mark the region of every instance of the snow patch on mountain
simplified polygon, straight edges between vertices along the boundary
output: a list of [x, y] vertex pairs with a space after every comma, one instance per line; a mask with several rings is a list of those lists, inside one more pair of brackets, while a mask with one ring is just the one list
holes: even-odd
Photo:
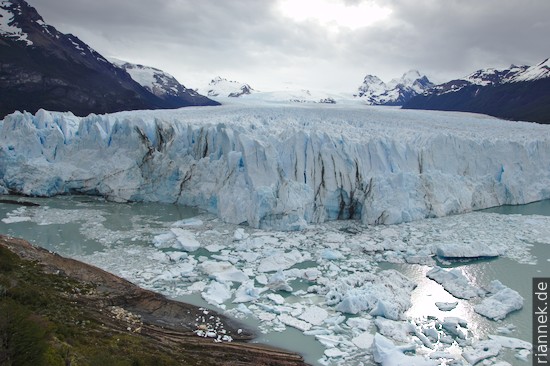
[[550, 57], [536, 65], [530, 67], [526, 69], [521, 73], [516, 76], [511, 80], [512, 82], [529, 81], [542, 79], [550, 77]]
[[367, 104], [372, 105], [401, 105], [413, 97], [424, 92], [433, 86], [426, 76], [421, 75], [417, 70], [410, 70], [404, 74], [398, 79], [392, 79], [389, 83], [385, 83], [375, 75], [367, 75], [364, 80], [358, 91], [354, 96], [360, 98]]
[[0, 0], [0, 35], [8, 38], [12, 38], [19, 41], [26, 42], [29, 46], [34, 43], [28, 39], [28, 34], [18, 27], [15, 21], [15, 12], [21, 15], [20, 5], [12, 3], [12, 1], [8, 0]]
[[48, 196], [67, 193], [83, 193], [101, 195], [116, 201], [161, 201], [201, 207], [232, 223], [247, 223], [251, 226], [291, 230], [304, 228], [308, 223], [340, 219], [359, 219], [366, 224], [389, 224], [458, 213], [505, 204], [519, 204], [550, 198], [550, 134], [547, 126], [509, 122], [478, 115], [351, 106], [288, 103], [279, 105], [229, 105], [213, 108], [126, 112], [81, 118], [69, 114], [40, 111], [34, 116], [28, 113], [14, 113], [3, 119], [0, 137], [0, 185], [3, 190], [29, 195]]
[[177, 79], [168, 73], [159, 69], [153, 67], [130, 63], [125, 61], [114, 58], [110, 58], [109, 61], [129, 73], [133, 80], [134, 80], [158, 97], [174, 96], [175, 97], [185, 94], [189, 94], [194, 97], [198, 95], [194, 90], [186, 88], [185, 86], [179, 83]]

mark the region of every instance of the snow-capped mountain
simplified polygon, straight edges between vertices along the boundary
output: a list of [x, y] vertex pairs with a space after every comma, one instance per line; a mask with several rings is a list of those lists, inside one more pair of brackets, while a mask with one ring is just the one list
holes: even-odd
[[167, 102], [172, 103], [176, 106], [183, 101], [193, 105], [209, 104], [209, 99], [201, 95], [194, 90], [187, 88], [183, 85], [174, 77], [168, 73], [159, 69], [153, 67], [130, 63], [125, 61], [113, 58], [109, 58], [110, 62], [123, 69], [137, 82], [151, 93]]
[[478, 70], [460, 79], [456, 79], [436, 86], [413, 98], [402, 107], [416, 109], [431, 109], [461, 111], [483, 113], [507, 119], [524, 120], [545, 123], [550, 123], [550, 59], [547, 59], [534, 66], [518, 66], [512, 65], [508, 68], [502, 69], [489, 68]]
[[530, 81], [538, 80], [543, 79], [550, 78], [550, 58], [548, 58], [536, 65], [527, 68], [522, 72], [515, 76], [512, 80], [513, 82]]
[[389, 83], [385, 83], [375, 75], [367, 75], [364, 79], [363, 83], [359, 86], [358, 91], [354, 96], [360, 98], [370, 105], [401, 105], [405, 103], [413, 97], [424, 92], [434, 86], [425, 75], [421, 75], [417, 70], [410, 70], [404, 74], [400, 79], [392, 79]]
[[136, 109], [169, 108], [200, 104], [218, 104], [207, 99], [186, 101], [182, 100], [174, 106], [174, 101], [168, 102], [150, 92], [132, 79], [127, 72], [113, 65], [105, 58], [74, 35], [61, 33], [45, 22], [35, 9], [23, 0], [0, 0], [0, 88], [0, 117], [17, 110], [36, 111], [41, 108], [65, 111], [69, 110], [78, 115]]
[[240, 97], [244, 95], [249, 95], [256, 92], [249, 84], [242, 83], [237, 81], [231, 81], [218, 76], [212, 79], [204, 90], [203, 93], [211, 97]]

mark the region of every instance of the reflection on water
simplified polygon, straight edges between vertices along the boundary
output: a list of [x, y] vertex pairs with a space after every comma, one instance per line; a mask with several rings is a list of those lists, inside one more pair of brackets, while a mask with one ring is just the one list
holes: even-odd
[[[450, 267], [459, 268], [473, 285], [480, 288], [484, 288], [492, 281], [497, 279], [507, 286], [517, 291], [525, 299], [523, 309], [511, 313], [502, 321], [492, 321], [476, 313], [473, 308], [475, 304], [479, 303], [480, 299], [465, 300], [456, 298], [445, 290], [440, 284], [426, 277], [426, 273], [431, 267], [409, 264], [381, 264], [381, 268], [394, 268], [418, 284], [411, 296], [412, 307], [405, 314], [415, 321], [426, 325], [431, 317], [436, 317], [442, 320], [446, 317], [459, 317], [467, 321], [470, 335], [476, 338], [485, 338], [490, 334], [498, 334], [498, 328], [511, 323], [516, 329], [510, 336], [531, 342], [532, 332], [531, 311], [532, 307], [531, 282], [532, 277], [550, 276], [550, 269], [548, 263], [550, 256], [550, 245], [538, 244], [531, 247], [531, 254], [538, 259], [536, 265], [521, 263], [505, 258], [467, 262], [459, 262], [441, 267]], [[435, 302], [458, 302], [457, 307], [450, 311], [442, 311], [437, 308]], [[513, 364], [517, 361], [511, 352], [505, 352], [503, 359]]]

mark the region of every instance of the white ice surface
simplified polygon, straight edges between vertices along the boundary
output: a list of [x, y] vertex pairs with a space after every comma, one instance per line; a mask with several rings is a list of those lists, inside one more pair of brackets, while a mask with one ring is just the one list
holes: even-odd
[[0, 187], [24, 194], [44, 196], [73, 192], [98, 194], [115, 201], [152, 201], [171, 202], [204, 208], [230, 223], [247, 223], [253, 227], [289, 230], [302, 229], [309, 223], [318, 223], [341, 218], [356, 218], [367, 224], [389, 224], [465, 212], [475, 209], [505, 204], [517, 204], [550, 198], [550, 126], [503, 121], [478, 115], [444, 112], [403, 110], [362, 106], [265, 104], [249, 105], [230, 104], [219, 107], [188, 108], [168, 111], [136, 111], [78, 118], [70, 114], [39, 111], [34, 115], [16, 112], [0, 122]]

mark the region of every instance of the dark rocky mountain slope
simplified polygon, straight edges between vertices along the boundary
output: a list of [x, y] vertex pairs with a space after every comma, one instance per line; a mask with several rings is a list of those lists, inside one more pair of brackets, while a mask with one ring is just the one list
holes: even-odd
[[60, 33], [53, 26], [47, 25], [37, 11], [23, 0], [10, 0], [0, 3], [0, 118], [16, 110], [24, 110], [35, 113], [40, 108], [59, 111], [71, 111], [77, 115], [86, 115], [90, 113], [104, 113], [124, 110], [170, 108], [194, 105], [214, 105], [218, 103], [198, 95], [194, 95], [175, 101], [171, 99], [168, 101], [155, 95], [132, 79], [126, 71], [114, 65], [97, 52], [73, 35]]

